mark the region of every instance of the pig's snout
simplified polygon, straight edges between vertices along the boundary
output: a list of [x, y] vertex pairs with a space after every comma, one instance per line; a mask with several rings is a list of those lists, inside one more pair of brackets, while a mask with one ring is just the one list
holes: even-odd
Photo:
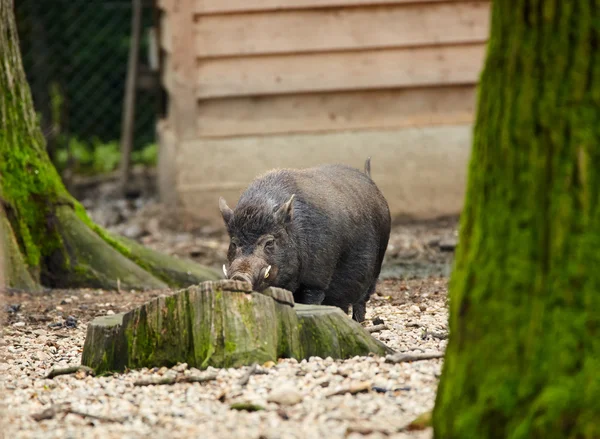
[[241, 281], [243, 282], [247, 282], [253, 285], [254, 285], [253, 279], [247, 274], [243, 273], [236, 273], [231, 276], [232, 281], [233, 280]]
[[272, 277], [271, 265], [258, 268], [249, 273], [245, 271], [235, 271], [231, 273], [230, 279], [250, 283], [254, 290], [260, 290], [266, 288], [268, 285], [269, 278]]

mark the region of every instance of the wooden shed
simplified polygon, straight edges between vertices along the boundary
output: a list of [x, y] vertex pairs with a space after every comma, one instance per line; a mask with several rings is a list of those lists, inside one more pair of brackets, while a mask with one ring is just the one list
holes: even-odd
[[366, 156], [372, 156], [372, 175], [389, 202], [393, 216], [432, 217], [459, 213], [462, 205], [476, 99], [476, 84], [482, 70], [489, 27], [490, 2], [482, 1], [394, 0], [158, 0], [161, 18], [159, 27], [163, 84], [167, 94], [167, 115], [158, 123], [160, 192], [163, 200], [183, 207], [186, 215], [196, 221], [220, 222], [217, 197], [224, 195], [231, 206], [235, 205], [241, 192], [256, 175], [276, 167], [306, 167], [322, 163], [342, 162], [362, 169]]

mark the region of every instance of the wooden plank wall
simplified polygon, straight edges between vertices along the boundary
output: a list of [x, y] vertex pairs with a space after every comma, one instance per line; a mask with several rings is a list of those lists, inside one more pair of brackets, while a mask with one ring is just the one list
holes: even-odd
[[[482, 67], [489, 24], [489, 1], [391, 0], [158, 0], [162, 10], [161, 45], [165, 54], [165, 71], [163, 80], [172, 99], [189, 101], [192, 96], [195, 100], [195, 132], [198, 139], [250, 135], [303, 133], [467, 123], [474, 117], [475, 85]], [[182, 75], [173, 61], [187, 57], [194, 59], [193, 69]], [[182, 105], [186, 120], [190, 120], [190, 105]], [[179, 41], [179, 52], [185, 46], [186, 54], [176, 53], [174, 40]], [[184, 25], [194, 28], [182, 36]]]

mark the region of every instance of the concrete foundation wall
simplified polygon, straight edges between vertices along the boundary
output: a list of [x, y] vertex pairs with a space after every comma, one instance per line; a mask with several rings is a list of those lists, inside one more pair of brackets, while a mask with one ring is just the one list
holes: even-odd
[[235, 206], [240, 195], [254, 177], [270, 169], [286, 167], [303, 168], [325, 163], [343, 163], [362, 169], [366, 158], [371, 155], [372, 176], [388, 200], [393, 217], [406, 216], [418, 218], [429, 218], [459, 214], [463, 204], [467, 167], [470, 153], [472, 124], [417, 128], [329, 133], [190, 140], [171, 143], [168, 157], [175, 162], [160, 167], [162, 200], [177, 200], [184, 209], [186, 218], [198, 223], [218, 225], [222, 221], [218, 209], [218, 198], [223, 195], [231, 207]]

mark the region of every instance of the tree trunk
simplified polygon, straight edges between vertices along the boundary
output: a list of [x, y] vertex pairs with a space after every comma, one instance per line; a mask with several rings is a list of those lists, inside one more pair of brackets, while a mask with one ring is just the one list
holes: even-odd
[[183, 286], [206, 280], [217, 280], [220, 276], [212, 270], [193, 263], [161, 255], [125, 239], [111, 236], [91, 221], [83, 208], [66, 190], [48, 156], [34, 111], [30, 91], [22, 66], [13, 10], [13, 0], [0, 0], [0, 101], [0, 196], [4, 208], [0, 213], [0, 229], [6, 245], [6, 284], [11, 287], [37, 290], [42, 284], [52, 287], [78, 287], [82, 286], [108, 288], [162, 288], [168, 286]]
[[434, 412], [435, 438], [600, 438], [600, 255], [600, 4], [596, 1], [539, 1], [493, 2], [491, 33], [485, 67], [482, 75], [469, 179], [454, 270], [450, 285], [450, 337]]
[[340, 308], [327, 306], [294, 305], [293, 294], [283, 289], [269, 288], [262, 292], [253, 292], [250, 284], [237, 281], [226, 280], [218, 282], [208, 282], [179, 291], [172, 295], [155, 299], [127, 313], [100, 317], [92, 321], [88, 326], [81, 363], [99, 373], [146, 367], [172, 366], [182, 361], [196, 368], [216, 367], [236, 367], [285, 358], [295, 358], [299, 360], [313, 356], [343, 358], [372, 353], [382, 355], [393, 351], [370, 335], [361, 325], [351, 319]]

